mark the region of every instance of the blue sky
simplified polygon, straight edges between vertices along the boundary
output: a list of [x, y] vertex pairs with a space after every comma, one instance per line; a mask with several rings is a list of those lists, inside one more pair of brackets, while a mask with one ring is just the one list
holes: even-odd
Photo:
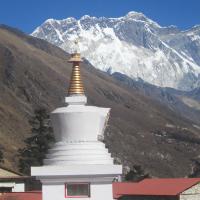
[[93, 16], [117, 17], [125, 15], [128, 11], [136, 11], [144, 13], [148, 17], [159, 23], [159, 24], [163, 26], [172, 25], [172, 24], [178, 26], [181, 30], [187, 29], [197, 24], [200, 24], [200, 0], [0, 0], [0, 24], [6, 24], [11, 26], [16, 27], [25, 32], [30, 33], [38, 26], [44, 21], [49, 18], [62, 19], [69, 17], [73, 17], [78, 18], [86, 14]]

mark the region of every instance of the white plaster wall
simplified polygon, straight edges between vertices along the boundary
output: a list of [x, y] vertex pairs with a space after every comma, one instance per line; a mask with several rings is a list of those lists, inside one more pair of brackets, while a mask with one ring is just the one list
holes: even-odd
[[13, 192], [24, 192], [25, 190], [25, 184], [23, 183], [16, 183], [12, 191]]
[[0, 187], [9, 187], [14, 188], [15, 184], [15, 182], [0, 182]]
[[54, 183], [53, 185], [45, 184], [42, 185], [42, 200], [64, 200], [65, 198], [65, 194], [64, 192], [65, 188], [64, 184], [56, 183], [58, 184]]
[[112, 184], [113, 183], [109, 184], [100, 184], [96, 183], [98, 184], [91, 184], [91, 200], [111, 200], [113, 199]]
[[91, 196], [88, 198], [66, 198], [65, 195], [65, 183], [59, 183], [55, 184], [43, 184], [42, 188], [43, 194], [42, 192], [43, 199], [41, 200], [65, 200], [69, 199], [74, 200], [113, 200], [112, 188], [112, 184], [104, 184], [94, 183], [90, 184], [90, 192]]
[[77, 105], [72, 105], [74, 106], [70, 106], [59, 108], [52, 112], [51, 117], [53, 125], [55, 136], [57, 142], [64, 141], [70, 142], [81, 141], [98, 141], [98, 135], [104, 134], [103, 133], [103, 129], [105, 124], [106, 118], [108, 114], [110, 109], [108, 108], [103, 108], [91, 106]]

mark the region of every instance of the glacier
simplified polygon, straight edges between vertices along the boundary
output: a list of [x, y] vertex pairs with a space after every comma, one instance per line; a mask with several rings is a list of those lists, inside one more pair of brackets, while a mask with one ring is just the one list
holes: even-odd
[[69, 53], [73, 52], [76, 47], [74, 41], [78, 39], [80, 52], [93, 66], [105, 72], [112, 73], [117, 72], [124, 74], [135, 80], [141, 79], [148, 83], [161, 87], [169, 87], [185, 91], [190, 91], [196, 88], [200, 87], [200, 26], [194, 26], [189, 30], [181, 31], [175, 26], [162, 27], [157, 23], [147, 17], [142, 13], [131, 11], [126, 15], [118, 18], [94, 17], [86, 15], [77, 20], [73, 16], [63, 20], [49, 19], [35, 29], [31, 35], [38, 38], [43, 39], [63, 49]]

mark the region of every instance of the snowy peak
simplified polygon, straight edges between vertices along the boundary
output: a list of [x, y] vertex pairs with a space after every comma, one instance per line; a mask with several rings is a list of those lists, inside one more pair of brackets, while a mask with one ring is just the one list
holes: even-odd
[[88, 19], [92, 20], [97, 19], [96, 17], [92, 17], [88, 15], [85, 15], [81, 17], [80, 19], [81, 20], [79, 21]]
[[133, 11], [132, 11], [128, 13], [122, 18], [127, 19], [131, 19], [144, 21], [148, 21], [149, 19], [142, 13], [137, 12]]
[[191, 90], [200, 86], [200, 26], [193, 27], [191, 30], [181, 31], [176, 26], [162, 27], [155, 22], [148, 18], [142, 13], [132, 11], [120, 18], [92, 17], [86, 14], [78, 20], [74, 18], [69, 18], [61, 20], [48, 19], [31, 34], [34, 36], [46, 40], [62, 48], [68, 52], [72, 51], [74, 47], [74, 40], [78, 38], [80, 51], [84, 57], [90, 61], [93, 66], [101, 70], [111, 73], [118, 72], [126, 75], [136, 80], [141, 79], [152, 84], [163, 87], [170, 87], [182, 90]]
[[[133, 18], [137, 17], [135, 18], [140, 17], [142, 16], [143, 18], [145, 15], [144, 14], [140, 12], [131, 11], [127, 13], [126, 16], [127, 17], [132, 17], [130, 18], [135, 17]], [[145, 16], [145, 18], [146, 18], [146, 17]]]
[[124, 19], [134, 20], [138, 21], [145, 22], [156, 25], [156, 26], [160, 27], [157, 23], [150, 19], [146, 17], [143, 13], [132, 11], [130, 12], [126, 15], [125, 15]]

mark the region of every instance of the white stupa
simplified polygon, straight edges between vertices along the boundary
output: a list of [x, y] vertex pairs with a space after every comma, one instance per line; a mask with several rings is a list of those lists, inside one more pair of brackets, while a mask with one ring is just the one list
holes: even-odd
[[43, 200], [63, 200], [72, 198], [74, 200], [78, 199], [105, 200], [113, 200], [112, 184], [113, 180], [122, 174], [122, 165], [113, 165], [113, 159], [102, 141], [107, 121], [109, 117], [110, 108], [104, 108], [92, 106], [86, 106], [87, 98], [84, 93], [84, 90], [80, 74], [80, 62], [82, 61], [79, 53], [74, 53], [69, 61], [69, 62], [73, 63], [73, 67], [68, 95], [65, 100], [68, 106], [64, 107], [58, 108], [51, 113], [51, 117], [56, 141], [54, 145], [49, 151], [44, 160], [44, 165], [40, 167], [31, 167], [31, 175], [36, 177], [42, 182], [42, 196]]

